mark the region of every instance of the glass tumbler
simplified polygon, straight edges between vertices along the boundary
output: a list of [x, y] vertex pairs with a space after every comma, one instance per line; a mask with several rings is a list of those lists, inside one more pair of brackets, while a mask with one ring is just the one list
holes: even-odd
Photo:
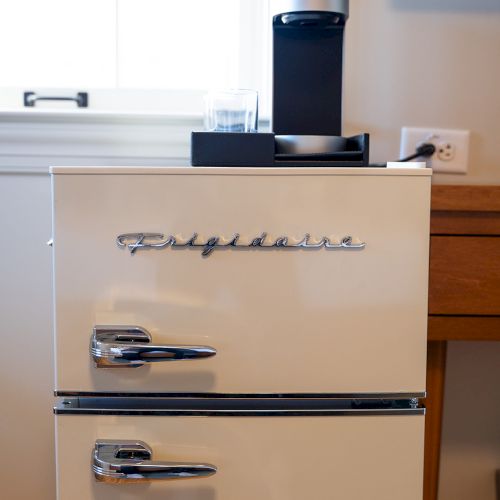
[[258, 94], [256, 90], [238, 89], [211, 91], [205, 97], [205, 128], [208, 131], [223, 132], [256, 132], [258, 120]]

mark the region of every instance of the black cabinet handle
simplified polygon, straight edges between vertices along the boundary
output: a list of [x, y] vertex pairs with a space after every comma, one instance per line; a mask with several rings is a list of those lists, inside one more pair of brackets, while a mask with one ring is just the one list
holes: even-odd
[[88, 92], [78, 92], [75, 97], [57, 96], [49, 96], [37, 95], [35, 92], [29, 91], [24, 93], [24, 107], [35, 107], [37, 101], [72, 101], [76, 102], [78, 108], [83, 108], [88, 107]]

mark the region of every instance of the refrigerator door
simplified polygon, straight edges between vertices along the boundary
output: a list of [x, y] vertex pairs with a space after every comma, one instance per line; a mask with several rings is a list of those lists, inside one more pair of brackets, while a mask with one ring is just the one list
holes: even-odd
[[350, 394], [423, 393], [425, 384], [430, 178], [427, 170], [351, 169], [296, 169], [166, 168], [144, 169], [54, 168], [53, 174], [56, 355], [57, 359], [56, 389], [59, 393], [108, 392], [133, 393], [308, 393]]
[[[57, 454], [58, 500], [160, 500], [254, 500], [261, 497], [270, 500], [302, 500], [306, 498], [354, 500], [422, 500], [424, 416], [402, 416], [212, 417], [178, 417], [57, 415]], [[166, 477], [166, 467], [185, 465], [184, 481], [179, 480], [179, 474]]]

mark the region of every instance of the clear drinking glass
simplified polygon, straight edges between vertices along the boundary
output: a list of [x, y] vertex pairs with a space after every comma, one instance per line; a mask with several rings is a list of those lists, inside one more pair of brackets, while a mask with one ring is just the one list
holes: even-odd
[[256, 132], [258, 120], [258, 94], [256, 90], [240, 89], [212, 91], [205, 96], [205, 128], [208, 131], [223, 132]]

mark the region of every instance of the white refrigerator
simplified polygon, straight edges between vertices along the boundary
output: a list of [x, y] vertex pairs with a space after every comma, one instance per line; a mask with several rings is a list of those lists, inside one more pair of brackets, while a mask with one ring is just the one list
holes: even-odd
[[133, 500], [137, 499], [206, 500], [301, 500], [305, 497], [348, 500], [421, 500], [422, 488], [425, 378], [430, 191], [430, 170], [407, 168], [164, 168], [56, 167], [52, 169], [56, 363], [57, 500]]

